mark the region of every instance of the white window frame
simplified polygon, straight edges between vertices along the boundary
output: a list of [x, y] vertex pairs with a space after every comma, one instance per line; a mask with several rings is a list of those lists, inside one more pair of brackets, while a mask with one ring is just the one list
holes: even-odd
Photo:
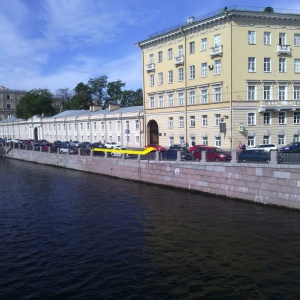
[[177, 102], [178, 106], [184, 106], [184, 92], [180, 91], [181, 92], [177, 92]]
[[293, 124], [300, 124], [300, 112], [294, 112], [294, 113], [293, 120], [294, 118]]
[[195, 79], [195, 65], [191, 65], [190, 67], [189, 65], [189, 79]]
[[158, 53], [158, 63], [162, 62], [163, 60], [163, 53], [164, 52], [160, 51]]
[[294, 85], [293, 88], [293, 99], [296, 100], [300, 100], [300, 85]]
[[178, 119], [178, 127], [180, 128], [184, 128], [184, 117], [183, 116], [179, 116]]
[[190, 127], [193, 128], [195, 127], [195, 116], [190, 116]]
[[221, 137], [215, 137], [215, 147], [221, 147], [222, 143], [221, 145]]
[[248, 31], [248, 43], [249, 45], [253, 45], [256, 44], [256, 32], [254, 31]]
[[220, 34], [216, 34], [215, 36], [214, 34], [214, 47], [217, 47], [221, 45], [221, 35]]
[[164, 106], [164, 95], [158, 95], [158, 102], [159, 108], [163, 108]]
[[271, 45], [271, 32], [264, 32], [264, 45]]
[[288, 100], [287, 99], [287, 86], [285, 85], [279, 85], [278, 88], [278, 99], [282, 101]]
[[178, 48], [178, 54], [179, 58], [181, 56], [183, 56], [183, 45], [179, 45]]
[[149, 64], [153, 64], [154, 62], [154, 54], [152, 53], [150, 54], [149, 55]]
[[149, 107], [150, 109], [154, 109], [155, 107], [155, 97], [153, 96], [149, 96]]
[[178, 71], [178, 81], [183, 81], [184, 78], [184, 74], [183, 76], [184, 69], [183, 68], [179, 68]]
[[266, 73], [270, 73], [271, 71], [271, 58], [265, 57], [264, 60], [264, 72]]
[[298, 58], [294, 59], [294, 72], [296, 73], [300, 73], [300, 59], [296, 59]]
[[163, 72], [159, 72], [161, 73], [158, 73], [158, 85], [163, 85]]
[[207, 127], [208, 125], [208, 115], [202, 115], [201, 118], [201, 123], [202, 127]]
[[299, 45], [300, 47], [300, 33], [294, 33], [294, 46], [298, 47]]
[[221, 60], [215, 60], [214, 63], [214, 75], [220, 75], [221, 73]]
[[264, 112], [263, 117], [263, 124], [266, 125], [271, 125], [272, 123], [272, 117], [271, 112]]
[[286, 112], [284, 112], [280, 111], [279, 113], [278, 111], [278, 124], [283, 125], [287, 124], [286, 123]]
[[256, 58], [254, 57], [248, 57], [248, 71], [249, 73], [256, 72]]
[[263, 87], [263, 100], [272, 100], [272, 85], [266, 84], [264, 84]]
[[208, 73], [207, 68], [208, 68], [207, 63], [202, 63], [201, 66], [201, 77], [207, 77], [207, 71]]
[[201, 104], [205, 104], [208, 103], [208, 88], [201, 88], [200, 91], [200, 102]]
[[189, 90], [188, 93], [188, 99], [189, 105], [195, 105], [196, 103], [196, 91], [194, 90]]
[[256, 124], [256, 113], [252, 112], [251, 112], [249, 113], [248, 114], [247, 120], [248, 122], [248, 126], [255, 126]]
[[286, 138], [285, 135], [278, 135], [278, 145], [281, 145], [279, 146], [283, 145], [287, 144], [285, 142]]
[[215, 114], [214, 117], [214, 125], [216, 126], [220, 126], [220, 124], [221, 114]]
[[195, 42], [193, 41], [189, 43], [189, 54], [194, 54], [195, 52]]
[[201, 38], [201, 51], [206, 51], [207, 49], [207, 38], [203, 38], [202, 40]]
[[150, 74], [149, 77], [149, 86], [154, 86], [154, 74]]
[[170, 47], [167, 51], [168, 55], [167, 59], [170, 60], [174, 59], [173, 58], [173, 49], [171, 48]]
[[173, 117], [169, 117], [168, 120], [168, 128], [173, 128], [174, 124], [174, 122]]
[[173, 83], [173, 70], [169, 70], [168, 73], [168, 83]]
[[247, 100], [249, 101], [253, 101], [257, 100], [257, 84], [248, 84], [247, 87]]
[[286, 71], [286, 58], [280, 57], [279, 60], [279, 72], [281, 73], [285, 73]]
[[174, 94], [172, 93], [168, 93], [168, 107], [173, 107], [174, 105]]
[[213, 86], [213, 102], [216, 103], [222, 102], [222, 86], [218, 86], [220, 85], [216, 86]]
[[280, 32], [279, 35], [279, 44], [282, 45], [287, 45], [286, 33]]

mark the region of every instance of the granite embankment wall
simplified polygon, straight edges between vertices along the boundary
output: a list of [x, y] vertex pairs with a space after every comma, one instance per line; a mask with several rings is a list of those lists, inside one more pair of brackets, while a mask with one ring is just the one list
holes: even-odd
[[213, 162], [163, 161], [156, 160], [152, 161], [144, 160], [123, 159], [106, 157], [83, 156], [77, 155], [57, 154], [34, 151], [28, 151], [4, 147], [7, 153], [5, 157], [66, 168], [82, 171], [112, 176], [124, 179], [144, 182], [202, 192], [233, 198], [267, 204], [282, 206], [290, 208], [300, 209], [300, 175], [299, 166], [274, 164], [230, 163]]

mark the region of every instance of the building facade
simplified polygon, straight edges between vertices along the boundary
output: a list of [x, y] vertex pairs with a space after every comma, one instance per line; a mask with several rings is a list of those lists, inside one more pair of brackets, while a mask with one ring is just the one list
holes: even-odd
[[264, 143], [286, 144], [300, 138], [300, 13], [278, 10], [269, 7], [254, 11], [237, 6], [232, 6], [212, 13], [198, 19], [190, 17], [185, 24], [155, 34], [136, 44], [142, 51], [145, 128], [145, 143], [158, 143], [165, 146], [184, 142], [234, 149], [240, 141], [249, 146]]
[[5, 86], [0, 86], [0, 120], [3, 120], [10, 116], [15, 115], [16, 115], [16, 107], [21, 98], [25, 93], [25, 91], [12, 90], [4, 87]]
[[26, 140], [30, 139], [37, 140], [45, 139], [51, 142], [58, 140], [64, 141], [66, 140], [95, 142], [104, 141], [112, 141], [117, 142], [124, 146], [141, 148], [139, 147], [143, 147], [144, 135], [144, 125], [143, 106], [138, 106], [121, 108], [111, 104], [107, 110], [98, 110], [93, 106], [88, 110], [77, 110], [65, 111], [52, 117], [34, 116], [26, 120], [18, 119], [13, 116], [1, 121], [0, 122], [0, 138], [13, 139], [19, 139]]

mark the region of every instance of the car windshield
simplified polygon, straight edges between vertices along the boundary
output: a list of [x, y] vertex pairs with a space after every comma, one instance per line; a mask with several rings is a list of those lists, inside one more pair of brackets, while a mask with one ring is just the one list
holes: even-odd
[[219, 148], [215, 148], [215, 151], [219, 153], [224, 153], [225, 151], [223, 149]]

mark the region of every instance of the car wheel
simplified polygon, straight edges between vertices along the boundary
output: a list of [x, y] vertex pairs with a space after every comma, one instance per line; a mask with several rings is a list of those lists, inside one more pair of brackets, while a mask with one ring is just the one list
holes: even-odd
[[201, 160], [198, 158], [198, 157], [194, 160], [198, 162]]
[[268, 163], [271, 161], [268, 159], [266, 159], [265, 162]]
[[220, 160], [217, 158], [215, 158], [215, 162], [219, 162]]

